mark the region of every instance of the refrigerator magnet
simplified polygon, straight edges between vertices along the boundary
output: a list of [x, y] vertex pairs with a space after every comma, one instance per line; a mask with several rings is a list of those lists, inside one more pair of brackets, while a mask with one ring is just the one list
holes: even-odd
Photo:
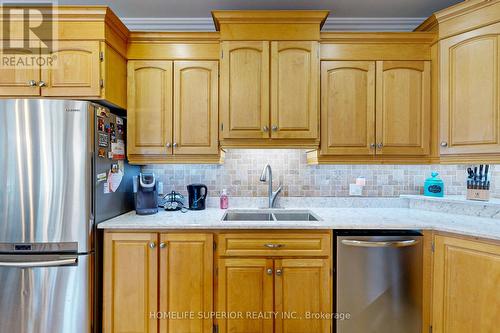
[[116, 117], [116, 124], [119, 125], [123, 125], [123, 119], [119, 117]]
[[104, 148], [99, 148], [98, 151], [98, 157], [105, 158], [106, 158], [106, 149]]
[[105, 173], [99, 173], [98, 175], [97, 173], [96, 179], [97, 177], [97, 182], [99, 182], [106, 181], [107, 179], [107, 174]]
[[100, 117], [98, 117], [98, 131], [104, 132], [104, 119]]
[[98, 145], [101, 147], [108, 147], [108, 134], [104, 133], [99, 133], [98, 140]]

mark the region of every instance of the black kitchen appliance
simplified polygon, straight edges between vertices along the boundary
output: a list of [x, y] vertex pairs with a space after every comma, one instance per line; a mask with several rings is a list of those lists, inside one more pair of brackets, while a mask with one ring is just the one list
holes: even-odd
[[206, 206], [205, 201], [206, 201], [207, 193], [208, 193], [207, 186], [203, 184], [191, 184], [187, 186], [188, 193], [189, 209], [192, 210], [204, 210]]
[[156, 214], [158, 211], [158, 199], [157, 184], [155, 176], [153, 173], [140, 173], [137, 180], [137, 190], [135, 194], [135, 203], [136, 213], [139, 215], [147, 215]]

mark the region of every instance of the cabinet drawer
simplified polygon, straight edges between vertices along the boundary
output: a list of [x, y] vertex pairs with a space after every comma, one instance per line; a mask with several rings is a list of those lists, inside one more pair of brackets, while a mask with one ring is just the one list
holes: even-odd
[[298, 256], [302, 257], [307, 256], [329, 256], [331, 251], [330, 238], [330, 233], [312, 233], [308, 234], [288, 233], [277, 233], [273, 234], [269, 233], [223, 233], [218, 235], [218, 249], [220, 256]]

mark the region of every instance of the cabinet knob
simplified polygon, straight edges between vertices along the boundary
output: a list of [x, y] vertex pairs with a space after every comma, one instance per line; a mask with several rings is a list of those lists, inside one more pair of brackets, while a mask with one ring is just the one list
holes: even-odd
[[278, 126], [277, 125], [273, 125], [272, 127], [272, 131], [277, 131], [278, 130]]
[[175, 141], [173, 144], [174, 149], [175, 148], [179, 146], [178, 145]]
[[33, 87], [37, 86], [37, 82], [34, 80], [30, 80], [29, 82], [28, 80], [28, 85], [32, 87]]
[[162, 249], [166, 247], [168, 245], [164, 242], [161, 242], [159, 245], [160, 248]]
[[276, 273], [277, 276], [281, 276], [283, 272], [282, 269], [278, 269], [277, 268]]
[[273, 269], [269, 268], [268, 268], [266, 272], [268, 275], [272, 275], [273, 273]]
[[264, 133], [265, 132], [268, 132], [269, 130], [269, 128], [266, 124], [263, 128]]
[[378, 143], [377, 146], [378, 149], [382, 149], [383, 147], [383, 143]]
[[276, 244], [272, 243], [268, 243], [263, 245], [266, 246], [264, 247], [271, 249], [278, 249], [284, 247], [284, 244]]
[[46, 83], [42, 80], [43, 81], [39, 81], [38, 84], [39, 87], [46, 87]]
[[170, 142], [168, 142], [167, 144], [166, 142], [166, 147], [169, 148], [172, 146]]
[[156, 247], [156, 243], [154, 242], [150, 242], [149, 245], [150, 248], [153, 249]]
[[372, 149], [376, 148], [376, 144], [374, 143], [370, 143], [370, 148]]
[[441, 147], [447, 147], [448, 145], [449, 144], [445, 141], [443, 141], [440, 143]]

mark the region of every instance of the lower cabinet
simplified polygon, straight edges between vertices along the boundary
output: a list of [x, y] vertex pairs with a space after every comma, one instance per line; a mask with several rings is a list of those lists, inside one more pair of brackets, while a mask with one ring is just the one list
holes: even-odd
[[154, 333], [195, 333], [212, 331], [212, 319], [200, 314], [213, 312], [213, 234], [179, 233], [158, 234], [154, 233], [124, 233], [106, 232], [104, 239], [104, 310], [103, 333], [141, 332]]
[[433, 332], [442, 333], [496, 332], [500, 326], [500, 245], [459, 238], [437, 235], [435, 241], [433, 295]]
[[227, 316], [216, 320], [220, 333], [329, 333], [331, 329], [331, 320], [327, 317], [332, 313], [331, 270], [331, 235], [326, 232], [311, 232], [221, 233], [217, 235], [218, 252], [217, 269], [217, 310]]

